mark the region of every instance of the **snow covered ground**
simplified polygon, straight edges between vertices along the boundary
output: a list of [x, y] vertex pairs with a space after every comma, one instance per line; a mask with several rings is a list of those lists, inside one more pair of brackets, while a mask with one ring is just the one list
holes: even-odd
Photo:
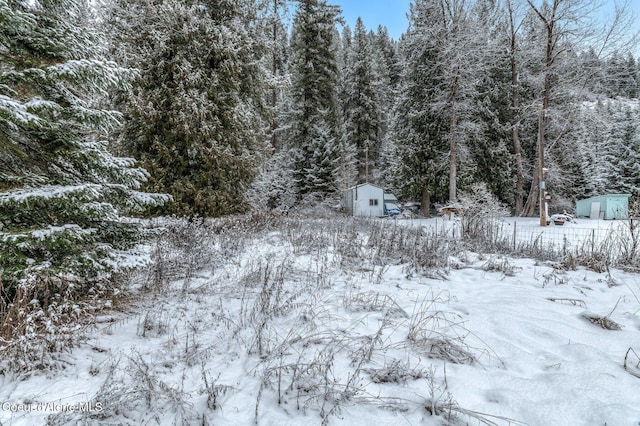
[[292, 220], [254, 232], [237, 225], [234, 229], [194, 232], [191, 243], [163, 243], [161, 266], [133, 279], [134, 302], [103, 315], [79, 346], [62, 355], [57, 370], [0, 376], [1, 425], [74, 424], [101, 424], [312, 425], [319, 424], [372, 425], [510, 424], [547, 425], [640, 425], [640, 276], [618, 270], [600, 274], [583, 268], [565, 270], [560, 264], [456, 250], [442, 241], [391, 222]]
[[[624, 231], [628, 225], [628, 221], [620, 220], [593, 220], [579, 217], [572, 222], [566, 222], [562, 225], [551, 224], [545, 227], [540, 227], [538, 218], [504, 217], [499, 220], [502, 225], [502, 230], [505, 236], [514, 237], [517, 243], [529, 243], [538, 239], [542, 245], [548, 246], [549, 244], [560, 245], [567, 243], [574, 246], [586, 242], [590, 243], [592, 240], [597, 244], [605, 240], [611, 232]], [[410, 226], [419, 226], [423, 227], [454, 230], [460, 228], [460, 222], [456, 219], [451, 220], [441, 216], [425, 219], [397, 219], [398, 223]]]

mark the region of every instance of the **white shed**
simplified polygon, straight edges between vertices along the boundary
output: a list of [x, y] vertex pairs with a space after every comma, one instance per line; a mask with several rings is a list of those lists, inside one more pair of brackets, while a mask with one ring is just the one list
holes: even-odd
[[380, 217], [384, 216], [384, 192], [383, 188], [367, 183], [348, 188], [344, 193], [344, 207], [352, 216], [376, 217]]

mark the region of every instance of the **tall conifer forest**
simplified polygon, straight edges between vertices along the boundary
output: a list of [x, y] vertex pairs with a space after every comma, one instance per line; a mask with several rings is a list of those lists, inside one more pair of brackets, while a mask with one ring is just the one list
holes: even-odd
[[161, 214], [217, 216], [254, 210], [285, 210], [337, 198], [342, 190], [359, 183], [372, 182], [396, 193], [402, 200], [419, 201], [427, 208], [434, 203], [448, 203], [480, 182], [517, 215], [533, 215], [536, 209], [540, 148], [544, 151], [546, 187], [556, 208], [570, 209], [576, 199], [608, 192], [639, 194], [639, 177], [632, 171], [638, 162], [638, 94], [640, 71], [626, 29], [631, 16], [621, 9], [611, 22], [598, 23], [599, 9], [586, 7], [576, 0], [547, 2], [464, 0], [415, 0], [410, 5], [409, 26], [398, 41], [390, 38], [386, 27], [368, 28], [359, 19], [353, 29], [343, 22], [340, 8], [324, 0], [109, 1], [91, 16], [99, 22], [107, 59], [136, 72], [125, 90], [110, 90], [107, 103], [122, 114], [121, 125], [111, 134], [116, 152], [135, 158], [150, 175], [144, 189], [171, 195], [174, 201], [152, 211]]

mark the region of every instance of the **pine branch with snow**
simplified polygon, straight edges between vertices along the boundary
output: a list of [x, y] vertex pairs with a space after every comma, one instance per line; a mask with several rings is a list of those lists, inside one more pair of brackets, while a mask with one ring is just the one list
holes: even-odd
[[0, 0], [0, 37], [3, 41], [0, 57], [0, 164], [0, 283], [2, 287], [0, 318], [2, 337], [21, 338], [13, 328], [6, 328], [11, 321], [10, 312], [20, 306], [45, 321], [52, 305], [70, 308], [88, 298], [106, 295], [115, 290], [116, 276], [132, 263], [131, 257], [140, 258], [136, 247], [148, 232], [128, 216], [145, 208], [166, 203], [167, 195], [142, 193], [138, 190], [149, 174], [137, 167], [133, 159], [114, 156], [110, 151], [110, 139], [121, 118], [121, 114], [102, 106], [103, 95], [112, 87], [126, 87], [132, 72], [102, 58], [96, 42], [97, 36], [77, 19], [82, 2], [72, 0], [56, 2], [29, 2]]

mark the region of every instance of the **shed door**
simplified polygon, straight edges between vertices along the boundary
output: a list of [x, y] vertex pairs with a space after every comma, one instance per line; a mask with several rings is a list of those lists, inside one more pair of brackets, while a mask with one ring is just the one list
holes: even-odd
[[590, 218], [593, 219], [599, 219], [600, 213], [600, 209], [601, 203], [599, 202], [592, 202], [591, 205]]

